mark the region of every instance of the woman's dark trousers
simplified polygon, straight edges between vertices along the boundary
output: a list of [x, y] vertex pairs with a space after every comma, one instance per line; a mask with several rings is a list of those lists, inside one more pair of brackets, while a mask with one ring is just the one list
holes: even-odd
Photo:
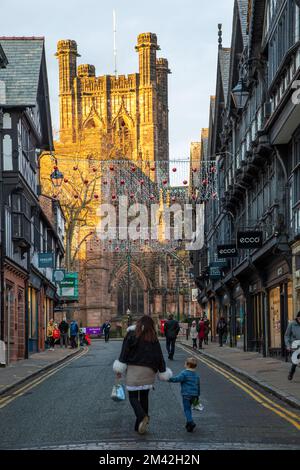
[[136, 421], [135, 428], [136, 432], [140, 423], [147, 414], [148, 417], [148, 402], [149, 390], [140, 390], [136, 391], [130, 391], [128, 392], [129, 396], [129, 400], [132, 407], [134, 411], [136, 416]]
[[193, 348], [196, 349], [197, 349], [197, 338], [194, 338], [192, 339], [193, 343]]

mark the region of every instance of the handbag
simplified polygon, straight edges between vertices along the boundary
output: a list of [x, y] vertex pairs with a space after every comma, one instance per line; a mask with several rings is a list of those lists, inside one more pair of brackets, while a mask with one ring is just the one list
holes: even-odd
[[118, 402], [123, 401], [126, 399], [125, 389], [123, 385], [119, 384], [115, 384], [113, 387], [111, 395], [111, 399], [114, 401]]

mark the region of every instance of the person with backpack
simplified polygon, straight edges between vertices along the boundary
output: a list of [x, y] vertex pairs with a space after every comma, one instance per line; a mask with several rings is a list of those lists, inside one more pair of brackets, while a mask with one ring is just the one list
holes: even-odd
[[168, 358], [172, 361], [174, 356], [175, 350], [175, 345], [178, 334], [180, 330], [180, 327], [178, 321], [174, 320], [172, 313], [171, 315], [170, 313], [168, 321], [165, 323], [164, 327], [164, 331], [166, 339], [166, 347], [168, 354]]
[[167, 381], [173, 376], [172, 371], [166, 367], [159, 340], [158, 339], [153, 319], [149, 315], [145, 315], [137, 321], [136, 325], [130, 326], [127, 330], [127, 334], [123, 342], [121, 353], [118, 360], [113, 363], [113, 370], [119, 380], [124, 373], [126, 378], [126, 386], [129, 396], [129, 401], [135, 414], [136, 419], [134, 430], [140, 434], [145, 434], [149, 423], [149, 391], [153, 388], [157, 373], [160, 380]]
[[219, 336], [219, 346], [222, 347], [223, 345], [223, 337], [227, 335], [227, 323], [224, 317], [222, 316], [221, 316], [217, 324], [217, 333]]
[[77, 322], [74, 320], [72, 320], [70, 327], [70, 333], [71, 347], [72, 349], [77, 348], [77, 338], [79, 330], [79, 328]]

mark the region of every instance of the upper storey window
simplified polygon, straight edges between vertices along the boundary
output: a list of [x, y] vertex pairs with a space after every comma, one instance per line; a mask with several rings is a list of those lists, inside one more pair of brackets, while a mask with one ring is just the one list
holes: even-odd
[[[269, 50], [269, 84], [271, 83], [278, 71], [288, 51], [296, 41], [297, 35], [296, 29], [298, 22], [296, 17], [299, 15], [299, 10], [296, 6], [294, 0], [277, 0], [275, 2], [273, 16], [271, 16], [272, 22], [269, 26], [268, 36]], [[269, 8], [274, 2], [274, 0], [269, 2]], [[271, 15], [272, 10], [270, 10]]]
[[279, 10], [282, 5], [286, 0], [268, 0], [266, 4], [265, 21], [264, 36], [267, 37], [272, 27], [275, 20], [277, 14]]

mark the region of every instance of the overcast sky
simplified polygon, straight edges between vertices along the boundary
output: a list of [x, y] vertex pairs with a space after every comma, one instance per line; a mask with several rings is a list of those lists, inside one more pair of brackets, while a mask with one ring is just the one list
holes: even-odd
[[200, 129], [207, 126], [208, 116], [209, 96], [215, 93], [216, 66], [218, 37], [217, 23], [223, 23], [223, 46], [230, 46], [230, 40], [234, 0], [85, 0], [0, 0], [0, 35], [11, 36], [45, 36], [53, 127], [59, 129], [58, 102], [58, 65], [55, 56], [56, 46], [58, 39], [73, 39], [77, 41], [80, 56], [78, 63], [89, 63], [95, 65], [97, 75], [114, 74], [112, 11], [116, 9], [117, 21], [118, 74], [138, 73], [138, 56], [134, 49], [137, 35], [142, 32], [152, 32], [157, 34], [161, 51], [158, 51], [158, 57], [167, 57], [172, 73], [169, 78], [170, 159], [188, 157], [190, 142], [199, 140]]

